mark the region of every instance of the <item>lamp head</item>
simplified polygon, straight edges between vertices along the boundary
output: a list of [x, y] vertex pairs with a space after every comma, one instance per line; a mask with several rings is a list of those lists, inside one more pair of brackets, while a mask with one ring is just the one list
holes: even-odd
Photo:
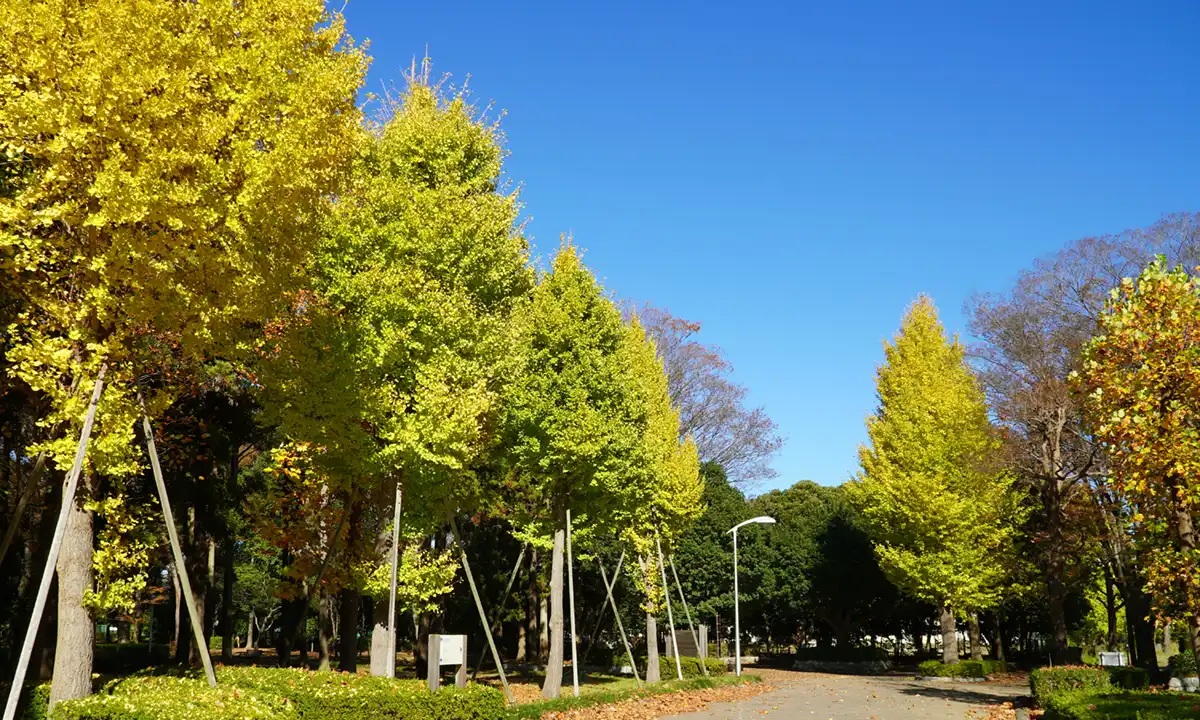
[[742, 527], [751, 524], [758, 524], [771, 525], [776, 523], [775, 519], [769, 516], [760, 516], [741, 522], [726, 533], [728, 534], [733, 533]]

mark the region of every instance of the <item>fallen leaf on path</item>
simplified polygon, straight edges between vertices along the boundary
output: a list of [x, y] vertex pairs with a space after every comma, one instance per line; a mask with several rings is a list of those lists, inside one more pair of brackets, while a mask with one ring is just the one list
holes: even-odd
[[703, 710], [711, 703], [744, 700], [775, 688], [764, 683], [746, 684], [644, 697], [635, 697], [624, 701], [560, 712], [556, 711], [544, 713], [540, 720], [652, 720], [661, 717]]

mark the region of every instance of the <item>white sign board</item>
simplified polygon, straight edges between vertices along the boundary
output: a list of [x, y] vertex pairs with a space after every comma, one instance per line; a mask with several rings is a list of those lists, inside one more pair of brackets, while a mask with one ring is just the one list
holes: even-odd
[[442, 634], [440, 640], [439, 665], [460, 665], [464, 663], [464, 653], [465, 635], [446, 635]]
[[1127, 665], [1127, 658], [1125, 652], [1101, 652], [1099, 655], [1099, 663], [1103, 666], [1123, 666]]

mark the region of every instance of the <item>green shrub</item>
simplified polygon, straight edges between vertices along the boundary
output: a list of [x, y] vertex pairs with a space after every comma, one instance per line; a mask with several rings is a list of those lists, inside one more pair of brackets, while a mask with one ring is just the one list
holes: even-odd
[[963, 660], [955, 664], [946, 665], [939, 660], [927, 660], [918, 665], [919, 674], [926, 676], [972, 678], [983, 678], [998, 673], [1006, 671], [1006, 666], [1004, 662], [991, 660]]
[[1111, 684], [1115, 687], [1128, 690], [1137, 690], [1149, 688], [1149, 674], [1145, 669], [1137, 667], [1117, 667], [1107, 667]]
[[1197, 676], [1197, 665], [1195, 656], [1190, 650], [1186, 650], [1171, 657], [1168, 662], [1171, 676], [1179, 678]]
[[1030, 682], [1031, 692], [1040, 704], [1044, 706], [1050, 697], [1082, 692], [1096, 694], [1110, 691], [1112, 687], [1109, 673], [1106, 668], [1082, 666], [1062, 666], [1049, 668], [1039, 668], [1030, 673]]
[[168, 644], [157, 644], [153, 645], [126, 643], [100, 643], [95, 646], [94, 653], [93, 668], [95, 672], [103, 674], [123, 674], [167, 663], [170, 658], [170, 650]]
[[109, 682], [95, 696], [58, 705], [52, 720], [424, 720], [431, 718], [451, 720], [499, 720], [505, 712], [502, 692], [486, 686], [471, 685], [464, 689], [450, 687], [431, 694], [420, 680], [401, 681], [339, 673], [288, 669], [256, 668], [220, 668], [218, 676], [219, 686], [214, 690], [194, 672], [161, 675], [141, 674]]
[[[700, 669], [700, 659], [688, 656], [680, 656], [680, 664], [684, 680], [705, 676]], [[661, 654], [659, 658], [660, 668], [660, 674], [663, 680], [675, 681], [677, 678], [674, 658]], [[724, 675], [730, 671], [721, 660], [710, 657], [705, 660], [709, 676]], [[637, 658], [639, 671], [643, 671], [647, 666], [648, 659], [644, 656]]]
[[55, 707], [52, 720], [294, 720], [297, 716], [295, 709], [285, 698], [276, 695], [252, 693], [240, 688], [229, 686], [208, 687], [205, 681], [187, 677], [157, 676], [136, 676], [107, 683], [97, 694], [81, 699], [61, 702]]
[[313, 672], [301, 669], [246, 668], [222, 668], [219, 678], [220, 682], [257, 692], [268, 693], [287, 698], [293, 702], [299, 717], [308, 720], [357, 720], [361, 718], [381, 717], [396, 720], [434, 718], [449, 720], [494, 720], [504, 713], [504, 698], [501, 691], [486, 686], [470, 685], [464, 689], [448, 687], [431, 694], [420, 680], [390, 680], [385, 678], [329, 672]]
[[18, 716], [23, 720], [47, 720], [50, 691], [50, 682], [41, 684], [25, 686], [18, 701]]
[[815, 647], [798, 647], [795, 653], [795, 661], [853, 662], [878, 662], [890, 660], [888, 652], [882, 648], [860, 647], [819, 646]]
[[[701, 669], [701, 659], [687, 656], [680, 656], [681, 667], [684, 679], [703, 677], [704, 675]], [[704, 658], [704, 664], [708, 672], [708, 676], [717, 676], [726, 674], [728, 670], [724, 663], [716, 658]], [[669, 663], [673, 664], [673, 659], [666, 659]]]

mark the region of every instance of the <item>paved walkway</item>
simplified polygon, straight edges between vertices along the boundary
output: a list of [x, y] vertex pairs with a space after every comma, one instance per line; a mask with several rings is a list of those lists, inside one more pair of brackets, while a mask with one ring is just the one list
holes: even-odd
[[705, 711], [678, 716], [682, 720], [749, 720], [753, 718], [778, 718], [782, 720], [963, 720], [970, 709], [1014, 699], [1028, 693], [1027, 685], [991, 683], [956, 683], [915, 681], [911, 677], [889, 676], [845, 676], [807, 673], [771, 671], [769, 679], [778, 689], [739, 703], [715, 703]]

